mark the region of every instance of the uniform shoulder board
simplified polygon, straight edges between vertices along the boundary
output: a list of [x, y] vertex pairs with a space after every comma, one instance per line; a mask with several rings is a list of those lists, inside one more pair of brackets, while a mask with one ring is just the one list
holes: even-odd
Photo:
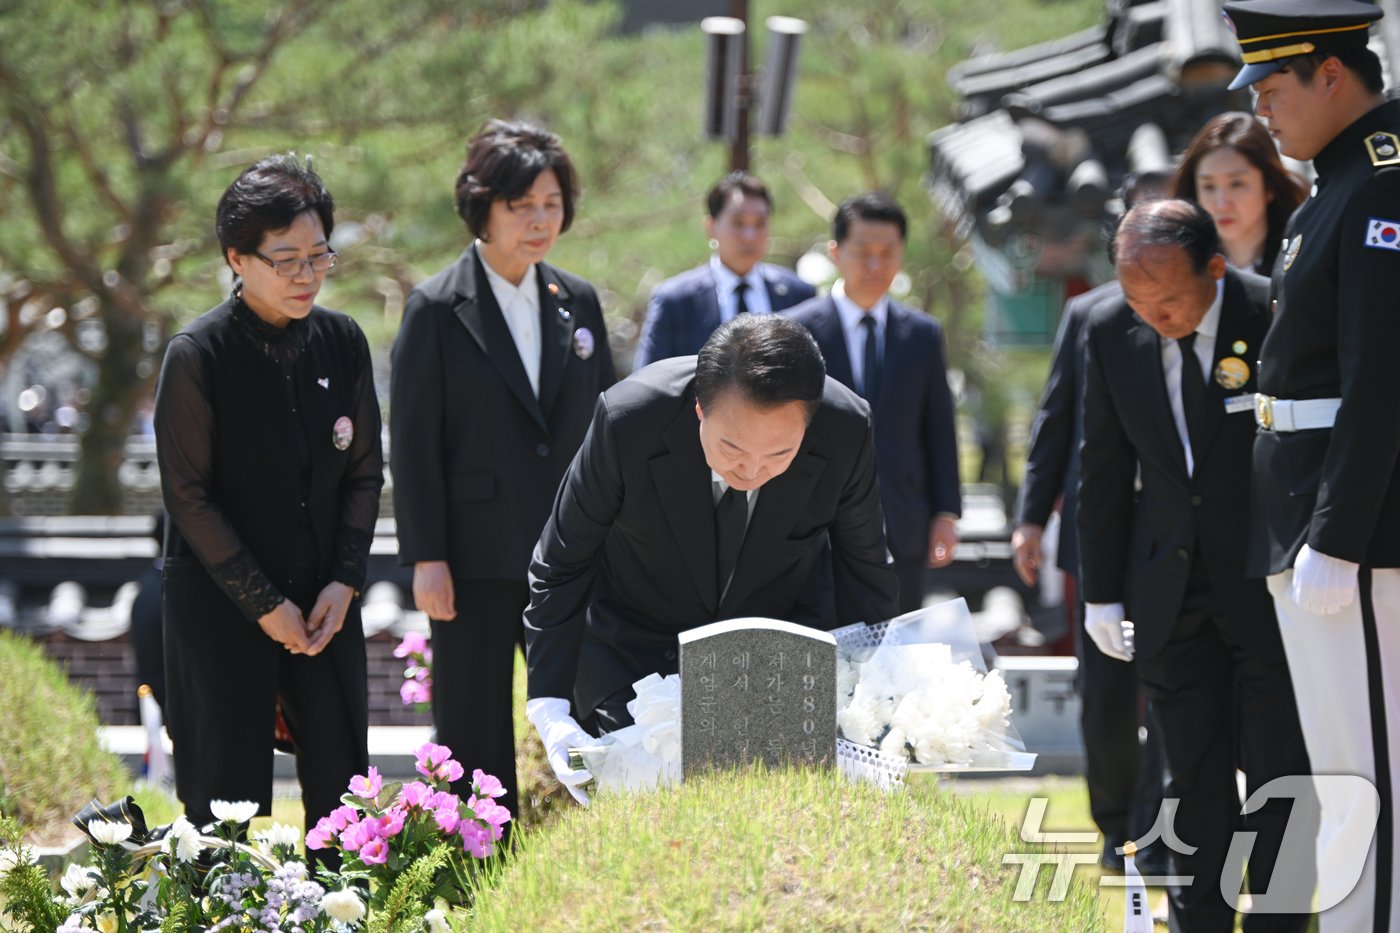
[[1389, 166], [1400, 165], [1400, 138], [1394, 134], [1385, 132], [1376, 132], [1369, 135], [1365, 140], [1365, 145], [1373, 167], [1379, 168]]

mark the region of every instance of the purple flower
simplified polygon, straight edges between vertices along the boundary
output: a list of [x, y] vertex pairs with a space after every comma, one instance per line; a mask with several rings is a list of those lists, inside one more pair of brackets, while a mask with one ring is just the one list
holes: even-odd
[[351, 778], [349, 785], [349, 789], [352, 794], [363, 798], [372, 799], [376, 797], [382, 789], [383, 785], [382, 778], [376, 767], [370, 765], [366, 776], [357, 775]]
[[393, 652], [394, 657], [405, 658], [415, 654], [420, 655], [429, 649], [426, 635], [416, 632], [409, 632]]
[[494, 776], [486, 774], [480, 769], [474, 769], [472, 777], [475, 794], [493, 798], [497, 798], [505, 794], [506, 790], [500, 780]]
[[431, 779], [438, 778], [438, 771], [444, 763], [451, 760], [451, 751], [449, 747], [429, 742], [421, 746], [416, 753], [416, 770], [422, 775]]
[[389, 853], [389, 846], [383, 838], [376, 837], [367, 841], [359, 848], [358, 853], [360, 860], [366, 864], [384, 864], [387, 860]]
[[485, 858], [491, 854], [492, 848], [489, 830], [474, 821], [465, 820], [460, 823], [458, 830], [461, 837], [464, 851], [479, 859]]

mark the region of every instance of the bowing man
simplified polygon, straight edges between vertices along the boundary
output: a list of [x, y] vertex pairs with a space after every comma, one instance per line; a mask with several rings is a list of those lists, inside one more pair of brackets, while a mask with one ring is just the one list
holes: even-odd
[[[1222, 897], [1222, 886], [1238, 891], [1243, 855], [1227, 865], [1236, 829], [1257, 833], [1249, 860], [1249, 891], [1267, 893], [1289, 820], [1290, 801], [1274, 799], [1242, 820], [1235, 774], [1244, 769], [1250, 794], [1277, 777], [1307, 775], [1309, 767], [1273, 604], [1263, 580], [1245, 577], [1255, 374], [1244, 360], [1260, 346], [1269, 323], [1266, 280], [1227, 268], [1213, 220], [1198, 204], [1165, 199], [1138, 205], [1125, 216], [1113, 240], [1113, 259], [1123, 298], [1096, 306], [1086, 326], [1084, 421], [1078, 518], [1087, 633], [1104, 654], [1125, 661], [1136, 659], [1163, 740], [1169, 775], [1165, 796], [1178, 802], [1167, 843], [1173, 850], [1175, 873], [1193, 880], [1168, 889], [1174, 930], [1232, 931], [1236, 905]], [[1259, 913], [1246, 916], [1244, 930], [1304, 930], [1308, 916]], [[1311, 862], [1311, 834], [1305, 852], [1289, 854]], [[1136, 691], [1122, 695], [1121, 703], [1137, 705]]]
[[527, 714], [542, 736], [551, 765], [571, 792], [591, 775], [568, 767], [568, 747], [590, 742], [570, 709], [602, 733], [629, 725], [633, 682], [650, 673], [677, 673], [679, 633], [719, 620], [755, 616], [811, 624], [821, 618], [825, 595], [812, 589], [829, 538], [837, 625], [881, 621], [895, 615], [897, 578], [887, 564], [870, 413], [864, 401], [825, 374], [821, 353], [805, 328], [779, 315], [744, 315], [719, 327], [696, 356], [663, 361], [631, 376], [602, 395], [580, 452], [568, 469], [530, 566], [531, 603], [525, 614], [529, 680]]

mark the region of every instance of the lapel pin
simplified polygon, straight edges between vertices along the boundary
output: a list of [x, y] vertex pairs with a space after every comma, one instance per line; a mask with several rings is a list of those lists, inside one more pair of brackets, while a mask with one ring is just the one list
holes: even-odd
[[572, 314], [565, 308], [559, 306], [558, 311], [560, 319], [565, 322], [571, 321]]
[[1214, 375], [1216, 382], [1226, 390], [1233, 390], [1241, 388], [1248, 382], [1250, 374], [1249, 366], [1241, 358], [1232, 356], [1221, 359], [1216, 365]]
[[333, 428], [332, 441], [337, 450], [343, 451], [348, 449], [354, 437], [354, 428], [352, 420], [347, 416], [342, 416], [335, 421]]
[[548, 282], [546, 288], [552, 296], [557, 296], [560, 290], [558, 284], [553, 282]]
[[785, 296], [789, 290], [788, 285], [784, 282], [779, 282], [774, 285], [774, 291], [779, 296]]
[[329, 381], [328, 377], [321, 377], [316, 380], [318, 385], [322, 388], [328, 390], [329, 385]]
[[595, 343], [594, 336], [587, 327], [579, 327], [573, 333], [573, 348], [576, 356], [582, 360], [588, 360], [593, 356], [595, 349]]
[[1246, 342], [1242, 340], [1235, 340], [1232, 345], [1232, 352], [1235, 354], [1242, 354], [1246, 352], [1248, 348]]

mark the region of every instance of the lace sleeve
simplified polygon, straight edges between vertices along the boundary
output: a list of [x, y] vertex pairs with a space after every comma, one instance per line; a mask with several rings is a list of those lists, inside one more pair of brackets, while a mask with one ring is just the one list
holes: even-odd
[[384, 481], [381, 436], [381, 418], [368, 345], [363, 333], [356, 327], [356, 376], [355, 431], [345, 472], [340, 484], [341, 500], [340, 526], [337, 534], [334, 579], [362, 592], [365, 585], [368, 556], [379, 511], [380, 494]]
[[217, 584], [252, 622], [276, 607], [284, 598], [260, 567], [211, 495], [214, 423], [198, 347], [191, 340], [177, 335], [169, 344], [158, 382], [154, 420], [163, 497], [168, 515]]

